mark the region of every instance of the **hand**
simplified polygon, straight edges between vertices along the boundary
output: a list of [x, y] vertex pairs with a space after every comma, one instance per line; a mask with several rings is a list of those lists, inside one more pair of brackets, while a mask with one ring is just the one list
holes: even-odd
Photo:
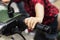
[[30, 18], [27, 18], [24, 20], [25, 24], [29, 27], [27, 28], [33, 30], [35, 27], [36, 23], [40, 22], [40, 19], [37, 17], [28, 17]]

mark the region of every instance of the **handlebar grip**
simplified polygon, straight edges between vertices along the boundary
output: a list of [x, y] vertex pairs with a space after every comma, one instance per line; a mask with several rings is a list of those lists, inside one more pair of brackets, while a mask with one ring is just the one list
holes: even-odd
[[43, 31], [49, 33], [51, 33], [51, 27], [49, 26], [38, 23], [37, 23], [35, 27], [35, 28]]

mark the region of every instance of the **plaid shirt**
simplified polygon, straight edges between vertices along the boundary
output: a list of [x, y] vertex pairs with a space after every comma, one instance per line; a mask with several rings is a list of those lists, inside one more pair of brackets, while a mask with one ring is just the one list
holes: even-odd
[[[25, 6], [25, 10], [31, 15], [29, 16], [35, 16], [35, 7], [36, 3], [39, 3], [43, 5], [44, 7], [44, 15], [43, 24], [49, 24], [53, 22], [54, 20], [54, 16], [58, 14], [59, 10], [54, 6], [47, 0], [25, 0], [23, 1]], [[17, 1], [17, 3], [21, 1], [19, 0], [15, 0], [16, 3]], [[42, 13], [41, 12], [41, 14], [42, 14]]]

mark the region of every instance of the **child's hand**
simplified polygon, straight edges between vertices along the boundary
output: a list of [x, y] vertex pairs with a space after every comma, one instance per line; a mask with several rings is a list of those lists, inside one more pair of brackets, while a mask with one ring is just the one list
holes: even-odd
[[24, 20], [26, 25], [29, 27], [27, 28], [33, 30], [34, 29], [37, 22], [40, 22], [40, 19], [36, 17], [29, 17], [31, 18], [27, 18]]

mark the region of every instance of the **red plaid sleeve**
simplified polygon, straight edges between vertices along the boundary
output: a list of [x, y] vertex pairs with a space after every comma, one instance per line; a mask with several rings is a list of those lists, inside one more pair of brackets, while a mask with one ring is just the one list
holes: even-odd
[[44, 0], [32, 0], [32, 1], [35, 6], [36, 3], [40, 3], [40, 4], [44, 5]]

